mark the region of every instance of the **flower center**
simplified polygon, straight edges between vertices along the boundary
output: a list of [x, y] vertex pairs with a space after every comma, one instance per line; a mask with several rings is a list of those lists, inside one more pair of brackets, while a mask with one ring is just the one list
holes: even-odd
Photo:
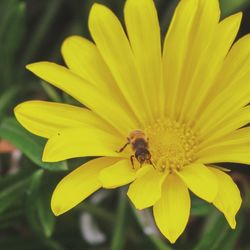
[[190, 164], [194, 160], [197, 147], [198, 141], [196, 134], [192, 130], [192, 129], [185, 125], [169, 119], [162, 120], [158, 120], [155, 124], [149, 126], [144, 129], [149, 139], [149, 148], [152, 158], [152, 160], [157, 170], [162, 171], [168, 169], [171, 171], [175, 169], [178, 170], [182, 169], [184, 166]]

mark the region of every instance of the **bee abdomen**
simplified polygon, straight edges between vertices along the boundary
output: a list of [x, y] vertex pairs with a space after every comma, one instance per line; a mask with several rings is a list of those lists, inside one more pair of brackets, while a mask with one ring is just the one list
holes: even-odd
[[134, 150], [136, 150], [140, 148], [148, 148], [148, 143], [144, 140], [146, 139], [140, 138], [139, 138], [135, 140], [132, 145]]

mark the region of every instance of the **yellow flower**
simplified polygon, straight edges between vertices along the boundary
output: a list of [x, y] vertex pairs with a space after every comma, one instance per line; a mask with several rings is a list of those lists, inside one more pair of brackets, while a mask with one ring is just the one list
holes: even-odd
[[[138, 210], [153, 206], [154, 219], [160, 230], [173, 244], [186, 227], [190, 212], [190, 198], [188, 189], [201, 198], [211, 203], [223, 213], [232, 229], [236, 226], [235, 216], [241, 205], [241, 197], [238, 189], [229, 175], [215, 163], [228, 162], [250, 164], [250, 128], [243, 126], [250, 122], [250, 106], [246, 106], [250, 100], [250, 35], [240, 39], [232, 46], [240, 25], [242, 14], [239, 13], [220, 21], [220, 12], [218, 0], [182, 0], [177, 7], [162, 49], [159, 24], [153, 0], [127, 0], [124, 10], [124, 16], [128, 38], [116, 16], [107, 8], [98, 4], [93, 5], [89, 18], [89, 27], [94, 43], [77, 36], [68, 37], [62, 45], [62, 53], [68, 68], [49, 62], [37, 62], [26, 67], [41, 78], [69, 94], [88, 108], [76, 107], [70, 105], [40, 101], [30, 101], [18, 105], [14, 111], [19, 122], [27, 129], [33, 133], [48, 139], [43, 156], [44, 161], [53, 162], [76, 157], [97, 156], [101, 157], [90, 161], [72, 172], [59, 183], [53, 194], [51, 204], [54, 215], [59, 215], [71, 209], [100, 188], [114, 188], [131, 183], [128, 190], [128, 196]], [[137, 159], [133, 168], [130, 158], [134, 153], [130, 144], [121, 154], [117, 152], [127, 141], [128, 134], [137, 129], [144, 131], [149, 140], [148, 149], [151, 156], [152, 164], [144, 164], [140, 167]]]

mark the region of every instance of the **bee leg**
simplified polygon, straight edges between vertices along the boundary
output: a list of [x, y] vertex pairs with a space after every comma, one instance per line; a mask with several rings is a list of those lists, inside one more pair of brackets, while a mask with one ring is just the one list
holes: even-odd
[[124, 149], [130, 144], [129, 140], [121, 149], [116, 151], [118, 153], [122, 153], [120, 152], [124, 151]]
[[154, 168], [155, 170], [156, 168], [154, 164], [150, 158], [149, 162]]
[[130, 157], [131, 164], [133, 169], [135, 169], [134, 162], [134, 157], [136, 156], [132, 155]]

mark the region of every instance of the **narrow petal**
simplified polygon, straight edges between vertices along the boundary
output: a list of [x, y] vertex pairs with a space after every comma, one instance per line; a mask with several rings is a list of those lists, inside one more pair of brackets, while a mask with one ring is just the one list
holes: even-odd
[[167, 173], [163, 173], [158, 171], [154, 169], [150, 169], [147, 173], [140, 177], [135, 180], [129, 187], [128, 193], [127, 193], [130, 199], [133, 203], [137, 209], [143, 209], [151, 206], [154, 205], [157, 200], [161, 197], [162, 185], [163, 182], [167, 175]]
[[55, 136], [50, 138], [45, 146], [43, 157], [43, 161], [48, 162], [54, 162], [77, 157], [94, 156], [109, 156], [120, 157], [123, 155], [115, 152], [120, 146], [123, 142], [116, 137], [101, 130], [91, 127], [86, 127], [84, 128], [71, 128], [62, 130]]
[[[163, 59], [163, 77], [165, 85], [166, 103], [166, 114], [169, 116], [175, 116], [174, 111], [177, 99], [177, 95], [181, 77], [183, 68], [185, 64], [185, 60], [188, 48], [188, 45], [193, 22], [195, 17], [198, 6], [198, 0], [191, 0], [189, 1], [181, 1], [177, 7], [173, 18], [164, 42]], [[178, 53], [175, 52], [178, 51]]]
[[227, 145], [219, 147], [210, 148], [205, 151], [201, 153], [199, 153], [199, 157], [196, 162], [199, 163], [209, 164], [216, 163], [221, 163], [228, 162], [244, 164], [250, 165], [250, 153], [249, 155], [250, 149], [250, 143], [243, 143], [245, 144]]
[[203, 148], [214, 143], [214, 141], [218, 140], [224, 136], [229, 134], [237, 129], [238, 129], [250, 123], [250, 106], [246, 106], [240, 110], [235, 114], [234, 114], [230, 117], [219, 124], [212, 129], [206, 134], [204, 134], [202, 139], [204, 141], [201, 145], [202, 149]]
[[[164, 52], [163, 56], [164, 68], [164, 78], [168, 88], [167, 101], [166, 106], [169, 108], [170, 116], [181, 116], [183, 120], [186, 113], [183, 108], [187, 107], [190, 101], [192, 102], [197, 97], [192, 95], [193, 91], [197, 91], [197, 85], [201, 84], [200, 77], [207, 74], [211, 67], [204, 67], [211, 56], [211, 50], [210, 45], [214, 38], [216, 29], [219, 23], [220, 13], [218, 0], [201, 0], [197, 1], [191, 0], [185, 1], [180, 1], [165, 40], [164, 45]], [[211, 75], [213, 75], [214, 71], [211, 71]]]
[[[239, 30], [240, 25], [242, 18], [242, 13], [238, 13], [225, 19], [216, 25], [215, 32], [209, 46], [205, 51], [203, 58], [203, 61], [199, 62], [200, 64], [200, 68], [193, 79], [191, 88], [189, 88], [189, 93], [185, 93], [190, 96], [187, 98], [185, 107], [182, 111], [182, 116], [189, 117], [190, 120], [194, 121], [196, 118], [196, 114], [202, 112], [205, 108], [207, 104], [205, 101], [206, 97], [208, 97], [208, 101], [211, 100], [209, 93], [213, 86], [214, 82], [225, 59], [225, 58], [235, 39]], [[211, 65], [208, 68], [207, 65]], [[192, 94], [195, 92], [195, 95]]]
[[237, 186], [229, 175], [215, 168], [209, 168], [217, 178], [219, 183], [218, 192], [216, 197], [213, 203], [225, 216], [231, 228], [235, 229], [236, 225], [236, 222], [235, 217], [241, 205], [242, 201], [241, 197], [240, 192]]
[[209, 202], [212, 202], [216, 196], [218, 191], [218, 182], [216, 176], [205, 166], [201, 164], [193, 164], [183, 168], [183, 170], [176, 172], [179, 177], [183, 180], [191, 191], [199, 197]]
[[102, 170], [99, 175], [99, 179], [101, 182], [103, 187], [106, 188], [114, 188], [125, 185], [131, 182], [135, 179], [137, 175], [136, 174], [137, 170], [133, 168], [130, 161], [126, 159], [127, 160], [122, 160], [114, 164], [113, 165]]
[[28, 130], [34, 134], [47, 138], [51, 137], [55, 135], [63, 129], [84, 126], [91, 126], [108, 131], [112, 131], [116, 134], [115, 130], [104, 121], [91, 111], [87, 109], [73, 106], [66, 104], [57, 103], [41, 101], [29, 101], [19, 104], [15, 109], [15, 115], [18, 121]]
[[163, 90], [162, 73], [161, 48], [160, 26], [159, 25], [157, 13], [153, 0], [127, 0], [124, 9], [124, 16], [129, 39], [143, 83], [147, 91], [146, 92], [147, 98], [150, 102], [155, 117], [160, 117], [163, 115], [164, 101], [165, 94]]
[[53, 193], [51, 201], [51, 206], [53, 213], [57, 216], [66, 212], [74, 207], [101, 187], [101, 183], [98, 179], [98, 175], [100, 171], [104, 168], [109, 166], [115, 163], [118, 159], [105, 157], [106, 158], [100, 158], [92, 160], [81, 166], [76, 169], [62, 179], [56, 187]]
[[120, 103], [123, 109], [129, 114], [136, 120], [136, 115], [132, 114], [128, 104], [125, 100], [116, 83], [109, 69], [105, 63], [97, 48], [95, 44], [88, 40], [82, 37], [78, 36], [71, 36], [66, 39], [63, 43], [62, 48], [62, 53], [65, 61], [70, 70], [97, 87], [99, 90], [105, 94], [106, 99], [112, 98], [116, 103]]
[[[218, 79], [215, 79], [218, 81], [216, 81], [213, 89], [212, 96], [215, 96], [220, 93], [223, 89], [235, 84], [235, 80], [240, 79], [238, 78], [242, 76], [249, 71], [248, 65], [249, 63], [250, 46], [249, 45], [250, 35], [248, 34], [243, 37], [241, 37], [238, 41], [234, 43], [227, 56], [222, 66], [222, 68], [218, 75]], [[243, 14], [239, 13], [233, 16], [235, 16], [235, 17]]]
[[62, 53], [65, 61], [67, 65], [72, 71], [93, 84], [97, 85], [98, 87], [102, 87], [104, 84], [107, 88], [108, 82], [113, 82], [114, 80], [100, 54], [95, 45], [90, 41], [82, 37], [78, 36], [71, 36], [66, 39], [63, 43], [62, 48]]
[[200, 117], [197, 117], [195, 128], [197, 130], [202, 134], [204, 134], [231, 116], [236, 113], [250, 102], [250, 90], [249, 86], [250, 72], [250, 35], [247, 35], [235, 43], [227, 56], [219, 75], [212, 93], [210, 95], [210, 102], [208, 102], [205, 109], [200, 112]]
[[246, 143], [249, 143], [250, 133], [250, 127], [246, 127], [234, 131], [225, 136], [219, 138], [209, 145], [202, 150], [201, 149], [198, 153], [198, 155], [202, 154], [203, 155], [205, 154], [207, 150], [214, 148], [219, 148], [225, 146], [238, 145]]
[[[120, 131], [126, 136], [129, 130], [137, 127], [134, 120], [120, 107], [119, 103], [113, 104], [113, 100], [106, 98], [105, 94], [102, 92], [95, 86], [83, 79], [66, 68], [62, 66], [53, 63], [47, 62], [39, 62], [26, 66], [29, 70], [44, 80], [61, 89], [79, 101], [84, 104], [95, 112], [101, 117], [115, 127]], [[116, 122], [119, 121], [119, 124]]]
[[109, 68], [120, 89], [125, 97], [131, 105], [131, 107], [143, 123], [147, 120], [150, 114], [150, 105], [146, 98], [143, 84], [137, 71], [135, 60], [128, 40], [124, 31], [118, 19], [111, 10], [100, 4], [94, 4], [91, 10], [89, 18], [89, 29], [98, 49]]
[[[214, 40], [219, 36], [217, 32], [220, 18], [220, 9], [218, 0], [199, 0], [197, 12], [193, 24], [190, 36], [189, 43], [187, 46], [187, 54], [181, 80], [181, 87], [177, 96], [178, 105], [176, 108], [178, 114], [180, 111], [179, 119], [184, 120], [191, 120], [191, 116], [192, 110], [197, 108], [197, 104], [199, 100], [203, 95], [198, 92], [203, 91], [210, 86], [212, 80], [215, 76], [217, 72], [217, 68], [224, 59], [224, 57], [230, 47], [223, 41], [225, 40], [219, 41]], [[226, 50], [222, 47], [225, 46]], [[212, 65], [209, 67], [206, 65]], [[204, 74], [206, 77], [204, 80]]]
[[157, 225], [160, 230], [165, 237], [173, 244], [183, 232], [187, 224], [190, 212], [190, 199], [188, 190], [186, 186], [178, 176], [170, 174], [167, 178], [163, 185], [162, 190], [162, 195], [159, 201], [157, 201], [153, 208], [154, 217]]
[[197, 157], [199, 158], [197, 162], [209, 163], [232, 162], [246, 164], [250, 164], [250, 153], [249, 155], [250, 145], [249, 141], [250, 135], [250, 128], [246, 127], [235, 131], [231, 133], [226, 136], [220, 138], [206, 147], [197, 152]]

